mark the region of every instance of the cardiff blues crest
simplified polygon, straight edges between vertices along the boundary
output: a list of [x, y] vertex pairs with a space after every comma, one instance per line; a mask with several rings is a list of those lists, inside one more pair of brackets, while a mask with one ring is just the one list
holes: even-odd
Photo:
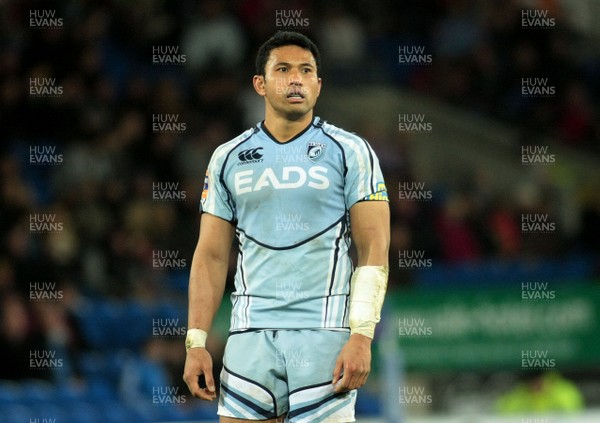
[[308, 159], [314, 162], [318, 161], [319, 160], [323, 157], [325, 149], [326, 149], [326, 144], [322, 143], [314, 142], [309, 142], [307, 145], [307, 155]]

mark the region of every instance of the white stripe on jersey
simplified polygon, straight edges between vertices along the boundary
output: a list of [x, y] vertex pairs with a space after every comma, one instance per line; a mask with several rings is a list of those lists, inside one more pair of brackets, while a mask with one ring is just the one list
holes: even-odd
[[252, 302], [251, 297], [252, 296], [244, 295], [238, 296], [233, 296], [234, 300], [233, 302], [232, 317], [232, 328], [238, 327], [239, 328], [248, 328], [250, 323], [250, 315], [249, 315]]
[[327, 274], [327, 281], [324, 287], [323, 301], [322, 310], [322, 323], [323, 327], [329, 327], [328, 320], [329, 310], [327, 306], [329, 301], [328, 297], [332, 275], [334, 271], [335, 261], [336, 256], [335, 253], [335, 243], [339, 235], [339, 232], [337, 232], [335, 237], [332, 242], [331, 248], [330, 249], [329, 262]]
[[[332, 296], [325, 300], [323, 307], [324, 321], [324, 327], [340, 327], [342, 323], [343, 313], [339, 314], [340, 310], [340, 300], [339, 296], [350, 277], [350, 270], [346, 258], [346, 242], [343, 238], [343, 234], [345, 223], [340, 222], [336, 230], [336, 235], [331, 247], [331, 251], [329, 263], [328, 276], [326, 290], [326, 297], [331, 292]], [[335, 275], [333, 270], [335, 265]], [[331, 279], [333, 274], [333, 282]]]
[[[248, 294], [248, 286], [246, 278], [247, 273], [246, 262], [247, 257], [240, 251], [237, 262], [236, 276], [243, 283], [243, 290], [240, 296], [236, 296], [236, 303], [239, 303], [237, 308], [234, 306], [233, 310], [238, 310], [237, 316], [232, 312], [232, 324], [235, 315], [235, 322], [238, 326], [232, 325], [232, 327], [249, 327], [250, 317], [249, 313], [251, 300]], [[243, 245], [246, 241], [245, 234], [241, 231], [236, 231], [239, 241]]]
[[[339, 303], [338, 307], [339, 311], [334, 315], [337, 319], [334, 323], [336, 327], [344, 327], [344, 310], [346, 302], [346, 296], [342, 294], [345, 287], [349, 287], [349, 281], [351, 277], [352, 271], [352, 263], [350, 259], [344, 261], [345, 256], [340, 254], [339, 266], [339, 270], [336, 283], [335, 289], [340, 295], [336, 297]], [[345, 243], [345, 240], [341, 240], [341, 242]]]
[[235, 312], [238, 308], [236, 306], [239, 300], [239, 297], [235, 296], [231, 296], [232, 307], [231, 320], [230, 327], [237, 327], [238, 320], [237, 316]]
[[331, 311], [330, 314], [330, 327], [336, 327], [337, 325], [335, 318], [339, 312], [340, 307], [339, 300], [340, 297], [336, 295], [337, 296], [334, 296], [330, 297], [329, 306]]
[[[212, 162], [220, 162], [219, 171], [220, 173], [223, 167], [222, 164], [224, 157], [228, 154], [243, 141], [252, 135], [256, 130], [256, 128], [252, 128], [247, 130], [232, 140], [216, 148], [211, 159], [211, 164], [208, 165], [210, 169]], [[203, 211], [210, 213], [214, 213], [216, 206], [217, 195], [209, 195], [206, 203], [202, 207]], [[209, 175], [209, 190], [216, 192], [217, 190], [211, 186], [219, 182], [219, 174], [215, 175]]]
[[[356, 160], [358, 164], [359, 180], [363, 182], [359, 185], [359, 197], [363, 198], [367, 196], [371, 193], [370, 187], [365, 185], [364, 180], [368, 171], [370, 174], [370, 164], [369, 157], [365, 155], [355, 140], [353, 140], [339, 132], [335, 131], [329, 134], [337, 141], [344, 144], [354, 152], [356, 156]], [[365, 144], [361, 139], [360, 143]]]

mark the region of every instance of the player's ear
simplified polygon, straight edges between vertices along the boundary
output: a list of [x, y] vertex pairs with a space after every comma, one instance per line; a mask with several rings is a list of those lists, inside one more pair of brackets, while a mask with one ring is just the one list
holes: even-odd
[[318, 78], [318, 82], [317, 97], [321, 94], [320, 93], [322, 86], [322, 79], [320, 78]]
[[260, 96], [264, 96], [266, 95], [265, 82], [265, 77], [262, 75], [254, 75], [253, 80], [253, 85], [255, 90]]

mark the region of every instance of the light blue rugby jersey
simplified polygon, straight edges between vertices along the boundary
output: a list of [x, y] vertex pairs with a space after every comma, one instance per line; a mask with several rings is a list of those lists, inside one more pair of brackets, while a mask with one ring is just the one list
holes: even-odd
[[231, 296], [232, 305], [231, 331], [251, 329], [348, 328], [349, 284], [353, 268], [348, 252], [350, 245], [349, 210], [356, 202], [367, 200], [388, 200], [387, 192], [376, 155], [364, 139], [314, 117], [312, 123], [293, 139], [285, 143], [276, 141], [262, 123], [217, 148], [212, 157], [207, 172], [201, 203], [201, 210], [231, 222], [235, 225], [240, 249], [235, 277], [235, 290]]

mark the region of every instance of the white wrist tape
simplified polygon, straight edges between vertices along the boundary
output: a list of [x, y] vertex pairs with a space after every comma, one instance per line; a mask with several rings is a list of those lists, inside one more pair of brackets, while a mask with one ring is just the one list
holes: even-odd
[[185, 341], [186, 351], [192, 348], [205, 348], [206, 341], [207, 337], [207, 333], [203, 330], [199, 329], [188, 329], [186, 339]]
[[349, 310], [349, 321], [351, 334], [357, 333], [373, 339], [376, 324], [380, 321], [380, 315], [384, 300], [387, 285], [389, 268], [385, 266], [361, 266], [356, 268], [351, 279], [351, 286]]

